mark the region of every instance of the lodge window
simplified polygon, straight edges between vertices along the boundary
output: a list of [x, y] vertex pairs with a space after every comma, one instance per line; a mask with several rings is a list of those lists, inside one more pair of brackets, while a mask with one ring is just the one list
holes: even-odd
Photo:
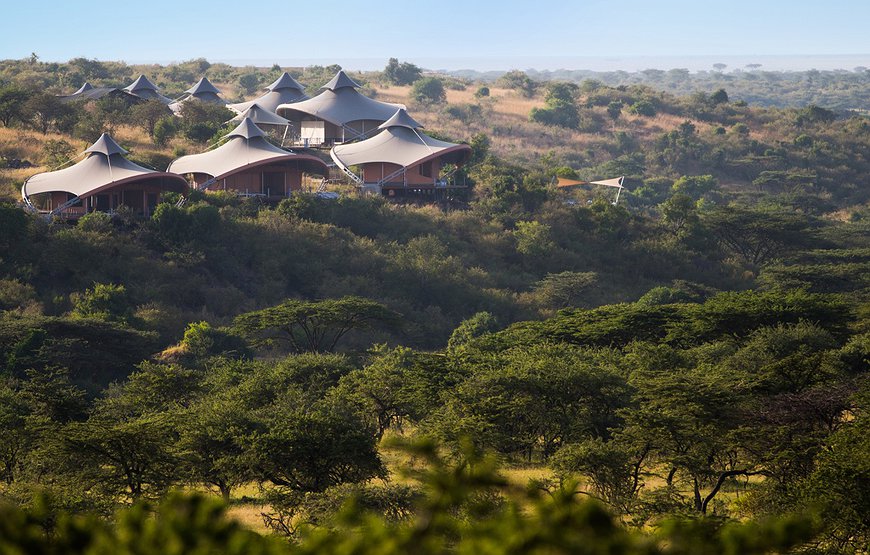
[[420, 165], [420, 174], [425, 177], [432, 177], [432, 167], [433, 165], [431, 160]]

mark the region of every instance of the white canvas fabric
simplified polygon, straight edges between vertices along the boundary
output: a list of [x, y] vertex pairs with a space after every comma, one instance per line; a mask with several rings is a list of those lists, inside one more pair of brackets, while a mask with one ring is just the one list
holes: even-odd
[[299, 119], [305, 116], [312, 116], [338, 126], [342, 126], [350, 122], [363, 120], [386, 121], [399, 109], [404, 109], [405, 105], [381, 102], [364, 96], [352, 87], [346, 86], [334, 90], [328, 89], [310, 99], [290, 104], [281, 104], [277, 109], [278, 114], [289, 119]]
[[359, 85], [347, 76], [341, 69], [331, 81], [322, 87], [323, 92], [312, 98], [294, 103], [279, 105], [276, 110], [277, 114], [292, 120], [300, 120], [307, 116], [323, 120], [338, 126], [343, 126], [351, 122], [363, 120], [386, 121], [399, 109], [404, 109], [405, 105], [386, 103], [369, 98], [356, 91]]
[[333, 160], [340, 166], [346, 169], [350, 166], [378, 162], [396, 164], [403, 167], [409, 167], [435, 157], [443, 157], [446, 163], [461, 163], [470, 155], [471, 149], [468, 145], [452, 143], [435, 139], [419, 132], [420, 125], [410, 117], [404, 109], [400, 109], [381, 126], [382, 130], [378, 135], [359, 142], [335, 146], [330, 153]]
[[219, 104], [226, 104], [225, 100], [219, 96], [220, 92], [206, 77], [202, 77], [194, 86], [185, 91], [186, 97], [179, 101], [169, 104], [169, 107], [175, 114], [180, 112], [184, 102], [192, 100], [198, 100], [204, 102]]
[[283, 104], [292, 103], [308, 99], [304, 92], [304, 87], [294, 79], [288, 73], [284, 72], [280, 77], [266, 88], [267, 92], [261, 96], [253, 100], [239, 103], [228, 104], [229, 108], [239, 113], [244, 112], [254, 104], [275, 113], [279, 105]]
[[254, 103], [250, 107], [240, 114], [228, 121], [227, 123], [241, 123], [246, 117], [254, 123], [258, 125], [274, 125], [287, 126], [290, 121]]
[[124, 158], [126, 151], [115, 142], [109, 135], [104, 133], [94, 144], [85, 151], [86, 158], [70, 167], [56, 171], [37, 174], [29, 178], [22, 187], [22, 194], [25, 199], [34, 194], [54, 192], [67, 192], [79, 197], [85, 197], [115, 185], [156, 178], [165, 178], [170, 182], [175, 182], [168, 189], [182, 191], [187, 189], [186, 183], [181, 176], [164, 172], [158, 172], [138, 165]]
[[588, 183], [606, 186], [619, 188], [623, 188], [623, 184], [624, 176], [605, 180], [595, 181], [591, 181]]
[[255, 165], [297, 160], [303, 164], [308, 171], [325, 175], [328, 166], [319, 159], [313, 156], [292, 153], [273, 145], [265, 138], [266, 134], [252, 122], [250, 118], [244, 118], [240, 124], [227, 136], [228, 140], [219, 147], [207, 152], [182, 157], [172, 162], [167, 171], [182, 174], [194, 173], [205, 174], [217, 179], [221, 179]]
[[159, 100], [168, 105], [174, 101], [162, 95], [158, 92], [158, 87], [149, 80], [144, 75], [140, 75], [135, 81], [123, 89], [129, 93], [147, 100]]
[[200, 95], [205, 93], [220, 94], [220, 92], [206, 77], [202, 77], [195, 85], [185, 91], [185, 93], [195, 96]]
[[360, 88], [360, 85], [351, 79], [343, 70], [339, 70], [333, 78], [327, 83], [320, 88], [322, 89], [335, 91], [345, 87]]
[[264, 89], [271, 91], [286, 89], [295, 89], [303, 93], [304, 87], [285, 71], [281, 76]]
[[58, 95], [59, 101], [68, 102], [82, 100], [96, 100], [117, 91], [129, 95], [130, 93], [125, 90], [108, 87], [93, 87], [90, 83], [86, 82], [77, 90], [69, 95]]

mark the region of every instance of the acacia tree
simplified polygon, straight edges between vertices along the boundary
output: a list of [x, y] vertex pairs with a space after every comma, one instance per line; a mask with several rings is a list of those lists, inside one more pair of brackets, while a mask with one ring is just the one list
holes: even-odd
[[229, 501], [232, 488], [249, 481], [254, 477], [247, 458], [247, 438], [253, 430], [253, 425], [243, 402], [230, 396], [212, 396], [201, 400], [178, 414], [179, 440], [177, 446], [179, 456], [184, 461], [188, 474], [187, 478], [194, 483], [206, 484], [217, 488], [225, 501]]
[[347, 296], [342, 298], [317, 301], [288, 300], [276, 306], [239, 315], [234, 321], [234, 326], [238, 333], [256, 347], [286, 344], [295, 352], [331, 352], [348, 332], [382, 328], [393, 329], [398, 325], [400, 316], [379, 303], [362, 297]]
[[384, 78], [390, 83], [397, 85], [408, 85], [420, 79], [423, 71], [417, 66], [408, 62], [402, 62], [401, 64], [397, 58], [390, 58], [383, 72]]
[[27, 419], [30, 413], [26, 404], [19, 394], [6, 383], [0, 383], [0, 480], [4, 481], [7, 485], [13, 483], [19, 470], [24, 456], [33, 438], [26, 425]]
[[412, 87], [411, 96], [415, 101], [425, 104], [431, 103], [434, 104], [446, 102], [446, 92], [442, 80], [436, 77], [427, 77], [416, 81]]
[[732, 205], [712, 211], [704, 215], [703, 223], [710, 228], [722, 247], [738, 256], [748, 263], [757, 266], [761, 266], [790, 251], [811, 246], [813, 242], [811, 231], [814, 224], [806, 216], [795, 213], [761, 211]]
[[576, 102], [576, 97], [580, 88], [574, 83], [556, 82], [548, 86], [545, 98], [546, 108], [533, 108], [530, 114], [530, 120], [548, 125], [553, 125], [576, 130], [580, 125], [580, 114]]
[[73, 107], [63, 102], [55, 96], [43, 93], [33, 96], [27, 100], [23, 108], [23, 117], [29, 117], [32, 125], [44, 135], [54, 126], [57, 126], [63, 120], [72, 116], [75, 111]]
[[298, 492], [321, 492], [332, 486], [344, 483], [365, 481], [374, 477], [385, 477], [385, 470], [377, 451], [374, 431], [353, 414], [325, 403], [307, 407], [300, 407], [300, 399], [290, 395], [256, 412], [258, 432], [252, 436], [246, 448], [254, 474], [259, 480]]
[[730, 478], [760, 474], [760, 469], [742, 448], [734, 436], [741, 424], [736, 395], [724, 381], [715, 377], [710, 367], [695, 369], [686, 355], [668, 347], [637, 345], [629, 358], [636, 366], [629, 383], [637, 389], [633, 402], [633, 408], [625, 413], [625, 433], [633, 437], [645, 437], [649, 442], [651, 456], [671, 467], [666, 479], [669, 486], [676, 480], [685, 480], [692, 493], [691, 505], [697, 513], [706, 514], [711, 503]]
[[171, 111], [164, 103], [157, 100], [150, 100], [138, 104], [132, 107], [131, 112], [132, 120], [142, 127], [152, 139], [155, 139], [155, 129], [159, 121], [164, 118], [173, 115]]
[[24, 104], [30, 95], [29, 92], [14, 85], [0, 86], [0, 120], [6, 128], [16, 119], [22, 119], [23, 109]]
[[73, 473], [94, 492], [101, 492], [108, 498], [116, 498], [120, 495], [133, 499], [161, 494], [170, 485], [179, 480], [178, 461], [170, 449], [174, 442], [171, 423], [165, 415], [124, 416], [120, 414], [100, 410], [86, 422], [70, 424], [64, 432], [65, 448], [65, 458]]

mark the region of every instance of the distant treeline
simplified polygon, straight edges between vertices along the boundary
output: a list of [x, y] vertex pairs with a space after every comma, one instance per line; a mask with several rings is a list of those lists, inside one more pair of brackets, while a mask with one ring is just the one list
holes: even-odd
[[[698, 91], [710, 93], [725, 88], [732, 100], [742, 100], [750, 104], [774, 107], [803, 107], [811, 104], [837, 110], [870, 110], [870, 71], [861, 65], [852, 71], [843, 70], [767, 71], [760, 67], [727, 70], [727, 66], [718, 70], [691, 72], [687, 69], [680, 68], [667, 70], [649, 69], [636, 72], [617, 71], [565, 70], [545, 71], [529, 70], [525, 72], [533, 81], [566, 81], [578, 83], [589, 80], [596, 81], [612, 87], [642, 84], [667, 92], [679, 95], [688, 95]], [[478, 81], [497, 81], [507, 72], [478, 72], [473, 70], [449, 71], [451, 76]]]

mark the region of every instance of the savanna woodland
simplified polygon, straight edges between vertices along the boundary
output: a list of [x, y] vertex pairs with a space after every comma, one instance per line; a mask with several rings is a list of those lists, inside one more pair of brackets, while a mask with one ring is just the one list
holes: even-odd
[[[758, 69], [550, 75], [513, 71], [500, 75], [432, 74], [393, 58], [382, 72], [353, 74], [367, 96], [405, 104], [430, 135], [472, 146], [472, 159], [461, 170], [467, 187], [440, 203], [394, 202], [333, 182], [338, 199], [300, 193], [273, 204], [226, 194], [191, 192], [186, 204], [162, 203], [147, 221], [126, 212], [88, 214], [77, 222], [49, 221], [18, 206], [23, 180], [73, 158], [109, 130], [139, 164], [163, 170], [174, 157], [204, 150], [225, 133], [226, 109], [190, 110], [181, 119], [145, 103], [131, 107], [108, 98], [76, 104], [56, 101], [84, 83], [122, 87], [142, 72], [173, 98], [205, 74], [229, 101], [250, 98], [285, 70], [313, 92], [339, 68], [233, 67], [200, 59], [167, 66], [139, 66], [83, 59], [47, 64], [33, 57], [0, 62], [0, 520], [0, 553], [518, 553], [867, 553], [870, 531], [870, 70], [778, 73]], [[557, 189], [556, 178], [591, 180], [626, 176], [618, 204], [611, 189], [590, 185]]]

